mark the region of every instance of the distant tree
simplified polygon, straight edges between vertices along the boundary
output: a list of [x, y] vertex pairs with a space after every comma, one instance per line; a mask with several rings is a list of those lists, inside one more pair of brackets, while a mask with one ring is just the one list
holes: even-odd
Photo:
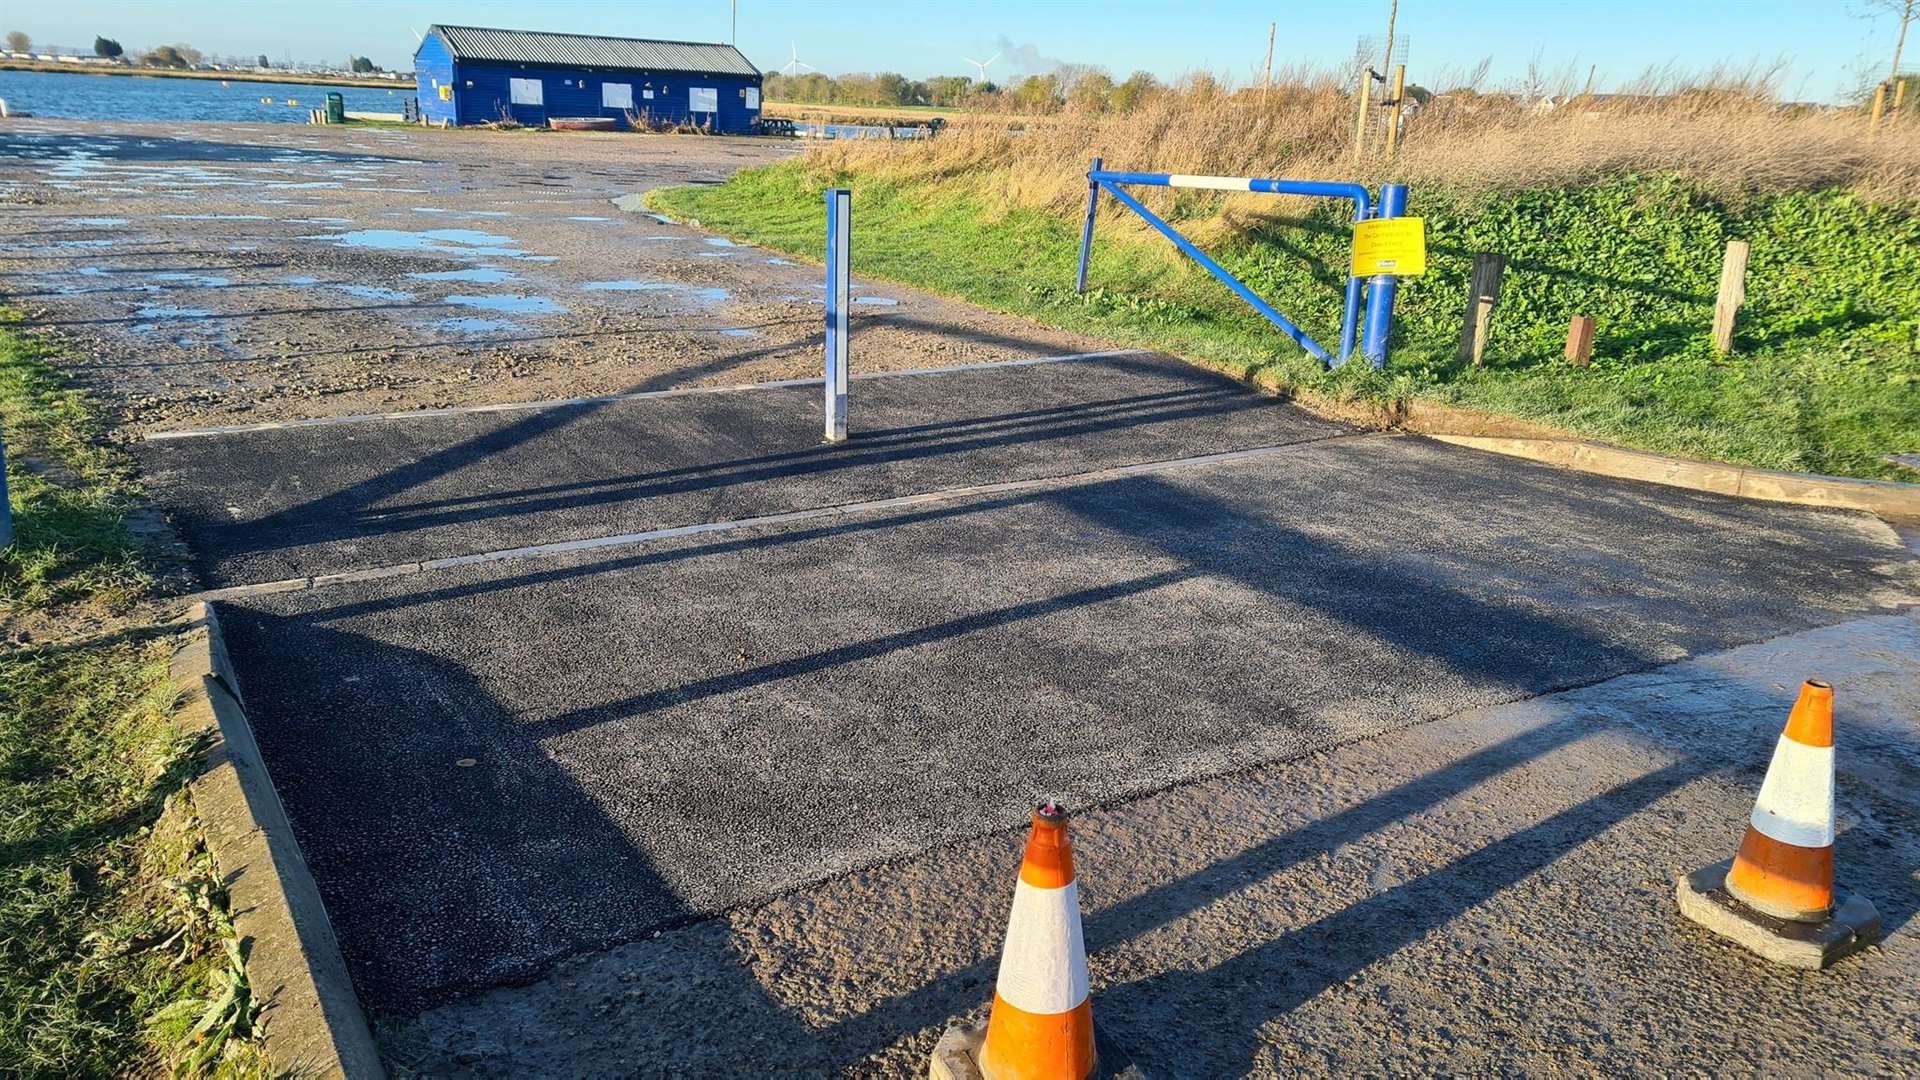
[[117, 40], [97, 36], [93, 44], [93, 50], [96, 56], [112, 59], [120, 58], [125, 50]]
[[1110, 97], [1111, 106], [1116, 111], [1130, 114], [1161, 90], [1161, 85], [1150, 72], [1136, 71], [1123, 82], [1113, 88]]
[[874, 104], [893, 105], [902, 105], [913, 104], [913, 83], [902, 75], [891, 72], [884, 72], [875, 76], [873, 84], [875, 99]]
[[21, 31], [15, 30], [7, 33], [6, 38], [7, 47], [9, 51], [23, 53], [31, 51], [31, 39], [27, 34]]
[[1060, 96], [1057, 78], [1051, 74], [1030, 76], [1021, 82], [1014, 92], [1016, 104], [1022, 111], [1036, 113], [1050, 112], [1060, 104]]
[[356, 56], [349, 58], [349, 69], [356, 73], [372, 73], [380, 70], [369, 58]]
[[972, 83], [972, 79], [962, 76], [936, 76], [926, 80], [924, 86], [927, 103], [936, 106], [952, 107], [962, 104], [967, 96]]
[[1067, 100], [1070, 107], [1081, 112], [1098, 113], [1107, 111], [1111, 105], [1115, 85], [1112, 79], [1105, 71], [1090, 70], [1080, 73], [1067, 92]]
[[198, 65], [203, 58], [199, 51], [189, 46], [181, 45], [163, 45], [149, 50], [140, 57], [140, 63], [149, 66], [183, 69]]

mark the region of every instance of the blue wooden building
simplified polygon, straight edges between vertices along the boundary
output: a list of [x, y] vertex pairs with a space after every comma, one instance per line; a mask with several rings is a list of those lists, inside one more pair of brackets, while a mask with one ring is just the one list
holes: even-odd
[[626, 118], [644, 116], [656, 123], [692, 123], [720, 133], [747, 133], [760, 116], [762, 75], [733, 45], [696, 43], [439, 25], [433, 25], [415, 53], [420, 109], [427, 123], [481, 124], [509, 117], [525, 125], [544, 126], [550, 118]]

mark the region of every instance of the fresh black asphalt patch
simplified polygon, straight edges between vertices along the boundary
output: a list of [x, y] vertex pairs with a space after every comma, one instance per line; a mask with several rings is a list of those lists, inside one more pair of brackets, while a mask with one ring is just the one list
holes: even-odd
[[[1581, 475], [1401, 436], [1308, 441], [1266, 458], [545, 559], [502, 562], [220, 604], [227, 639], [265, 755], [369, 1006], [408, 1013], [478, 987], [533, 978], [552, 961], [940, 842], [1012, 826], [1042, 794], [1093, 804], [1431, 719], [1913, 602], [1916, 562], [1881, 523], [1860, 515], [1778, 506]], [[1289, 409], [1269, 404], [1197, 417], [1189, 433], [1209, 447], [1232, 441], [1217, 431]], [[941, 393], [930, 377], [897, 381], [921, 396]], [[717, 487], [698, 504], [740, 512]], [[488, 527], [534, 531], [504, 512]], [[1160, 457], [1196, 451], [1185, 443], [1154, 447]]]
[[818, 385], [583, 404], [518, 412], [475, 412], [332, 426], [281, 428], [147, 442], [141, 451], [146, 476], [194, 551], [195, 568], [207, 586], [231, 586], [863, 501], [975, 484], [1073, 474], [1105, 467], [1318, 439], [1350, 430], [1286, 407], [1238, 382], [1163, 357], [1135, 354], [1057, 363], [858, 380], [852, 388], [852, 441], [835, 447], [821, 444], [821, 390]]

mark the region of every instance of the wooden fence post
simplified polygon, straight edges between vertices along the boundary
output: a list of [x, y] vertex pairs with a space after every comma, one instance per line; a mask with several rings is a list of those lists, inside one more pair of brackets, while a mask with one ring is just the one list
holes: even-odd
[[1405, 64], [1396, 65], [1394, 72], [1393, 93], [1388, 129], [1386, 135], [1386, 155], [1390, 160], [1397, 153], [1400, 129], [1403, 113], [1403, 104], [1405, 81]]
[[1566, 358], [1577, 366], [1588, 366], [1591, 358], [1595, 334], [1595, 320], [1588, 316], [1576, 315], [1571, 318], [1565, 352]]
[[1723, 353], [1731, 353], [1737, 314], [1745, 299], [1745, 278], [1750, 246], [1747, 241], [1735, 240], [1728, 242], [1724, 255], [1722, 272], [1715, 306], [1713, 328], [1713, 342], [1716, 349]]
[[1876, 133], [1880, 123], [1887, 97], [1887, 84], [1883, 81], [1876, 88], [1870, 111], [1869, 122], [1869, 134]]
[[1497, 303], [1506, 262], [1505, 256], [1491, 253], [1475, 253], [1474, 263], [1458, 358], [1463, 362], [1470, 362], [1476, 367], [1481, 365], [1489, 330], [1491, 315]]

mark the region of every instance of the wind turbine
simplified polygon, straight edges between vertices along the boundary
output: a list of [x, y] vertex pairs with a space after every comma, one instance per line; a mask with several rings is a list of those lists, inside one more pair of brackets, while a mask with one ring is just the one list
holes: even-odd
[[797, 54], [797, 43], [790, 43], [790, 52], [791, 58], [788, 64], [779, 69], [782, 75], [790, 74], [796, 66], [808, 72], [814, 72], [816, 69], [800, 60]]
[[997, 52], [986, 61], [981, 61], [963, 57], [966, 62], [975, 66], [979, 71], [979, 81], [983, 84], [987, 83], [987, 68], [1001, 57], [1001, 53]]

